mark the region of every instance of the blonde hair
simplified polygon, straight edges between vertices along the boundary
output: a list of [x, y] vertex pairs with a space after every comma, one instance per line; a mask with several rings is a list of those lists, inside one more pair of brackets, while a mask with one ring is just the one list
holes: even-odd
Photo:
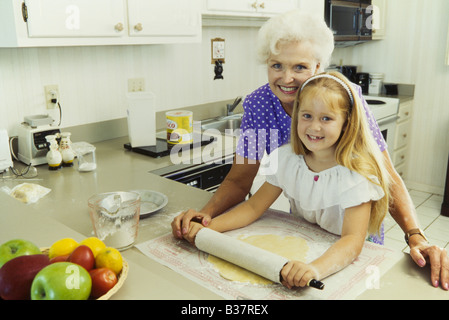
[[320, 63], [320, 71], [323, 71], [329, 65], [332, 53], [334, 49], [334, 39], [332, 31], [328, 28], [323, 18], [319, 16], [306, 13], [298, 10], [295, 10], [273, 17], [264, 24], [259, 31], [257, 51], [260, 63], [266, 63], [272, 54], [279, 54], [279, 44], [282, 42], [308, 42], [312, 45], [314, 58]]
[[[369, 234], [379, 233], [383, 219], [388, 211], [390, 198], [390, 176], [384, 162], [384, 157], [373, 137], [369, 127], [362, 101], [347, 78], [337, 72], [329, 72], [312, 77], [298, 93], [294, 105], [291, 128], [291, 142], [294, 153], [305, 155], [311, 153], [299, 139], [297, 128], [300, 106], [307, 103], [312, 99], [320, 99], [334, 111], [339, 112], [347, 119], [343, 127], [341, 136], [337, 143], [336, 154], [336, 160], [338, 164], [360, 174], [373, 183], [381, 187], [385, 194], [383, 198], [372, 203], [369, 227]], [[322, 75], [328, 75], [338, 78], [346, 84], [347, 88], [337, 81], [327, 76], [323, 77]], [[346, 88], [350, 90], [354, 102], [353, 104]], [[373, 180], [374, 175], [378, 181]]]

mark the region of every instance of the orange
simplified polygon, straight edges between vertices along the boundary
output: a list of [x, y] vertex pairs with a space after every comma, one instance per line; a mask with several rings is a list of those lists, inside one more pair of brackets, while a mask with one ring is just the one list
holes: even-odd
[[106, 246], [103, 241], [102, 241], [96, 237], [90, 237], [83, 240], [78, 244], [81, 245], [85, 245], [89, 247], [92, 251], [94, 255], [95, 258], [101, 250], [105, 248], [106, 248]]
[[49, 258], [51, 259], [55, 257], [72, 254], [73, 250], [78, 246], [78, 242], [71, 238], [63, 238], [53, 243], [49, 250]]
[[101, 268], [103, 267], [111, 269], [116, 275], [118, 275], [122, 269], [123, 265], [123, 261], [122, 257], [120, 253], [117, 249], [111, 247], [107, 247], [103, 249], [97, 254], [97, 255], [95, 259], [95, 264], [96, 268]]

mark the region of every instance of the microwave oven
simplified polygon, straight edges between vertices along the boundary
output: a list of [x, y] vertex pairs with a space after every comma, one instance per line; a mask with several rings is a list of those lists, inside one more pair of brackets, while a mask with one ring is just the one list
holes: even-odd
[[347, 0], [343, 1], [331, 0], [325, 0], [325, 19], [327, 24], [333, 33], [336, 46], [343, 44], [348, 45], [353, 45], [371, 40], [372, 40], [372, 0]]

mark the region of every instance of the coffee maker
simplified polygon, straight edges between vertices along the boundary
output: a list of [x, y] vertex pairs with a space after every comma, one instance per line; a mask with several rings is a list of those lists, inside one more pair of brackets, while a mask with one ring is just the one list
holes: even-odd
[[368, 95], [367, 94], [369, 93], [370, 77], [369, 73], [357, 73], [356, 76], [356, 82], [354, 82], [360, 86], [362, 90], [362, 94]]
[[354, 83], [357, 83], [356, 75], [357, 73], [357, 66], [353, 66], [345, 65], [341, 67], [341, 71], [343, 75], [347, 77], [349, 80], [350, 81]]

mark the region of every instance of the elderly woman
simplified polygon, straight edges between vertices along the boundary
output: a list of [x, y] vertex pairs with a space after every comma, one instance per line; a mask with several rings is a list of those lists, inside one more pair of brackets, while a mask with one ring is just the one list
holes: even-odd
[[[196, 221], [207, 227], [212, 218], [243, 201], [249, 193], [260, 166], [260, 162], [265, 152], [270, 153], [275, 149], [289, 141], [292, 110], [297, 91], [308, 78], [322, 71], [328, 66], [334, 47], [333, 35], [322, 19], [295, 10], [271, 19], [260, 29], [258, 43], [259, 58], [268, 67], [268, 83], [247, 96], [243, 104], [244, 110], [240, 136], [232, 169], [215, 194], [200, 212], [191, 209], [180, 214], [172, 221], [172, 230], [175, 237], [193, 242], [193, 238], [189, 234], [191, 222]], [[384, 140], [370, 110], [362, 96], [361, 89], [357, 85], [356, 89], [364, 102], [365, 111], [374, 137], [385, 157], [387, 165], [394, 183], [391, 192], [392, 196], [395, 200], [390, 207], [390, 213], [405, 233], [406, 240], [410, 247], [410, 256], [422, 268], [428, 261], [431, 265], [431, 282], [436, 288], [441, 283], [443, 289], [449, 290], [449, 260], [445, 250], [429, 244], [418, 225], [414, 207], [405, 185], [393, 166]], [[370, 236], [371, 241], [383, 243], [383, 235], [379, 238]]]

